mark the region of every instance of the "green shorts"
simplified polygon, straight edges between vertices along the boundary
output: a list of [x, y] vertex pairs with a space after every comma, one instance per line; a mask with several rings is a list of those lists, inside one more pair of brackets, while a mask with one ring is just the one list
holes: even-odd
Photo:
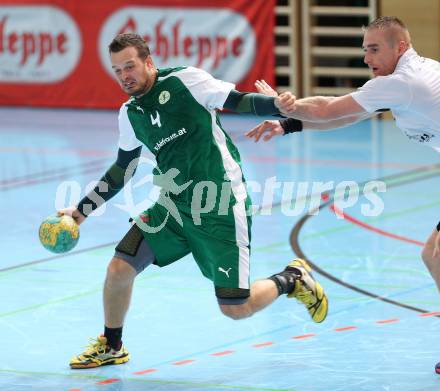
[[[228, 209], [227, 215], [220, 215], [216, 212], [205, 213], [200, 215], [199, 226], [194, 220], [189, 206], [185, 204], [176, 204], [178, 213], [177, 219], [172, 215], [176, 216], [176, 212], [157, 203], [140, 215], [136, 222], [153, 251], [156, 259], [155, 263], [161, 267], [168, 265], [191, 253], [198, 265], [203, 275], [215, 283], [217, 297], [228, 297], [230, 292], [232, 297], [249, 297], [249, 291], [251, 219], [249, 211], [250, 200], [248, 199], [237, 203]], [[176, 221], [180, 216], [180, 222]]]

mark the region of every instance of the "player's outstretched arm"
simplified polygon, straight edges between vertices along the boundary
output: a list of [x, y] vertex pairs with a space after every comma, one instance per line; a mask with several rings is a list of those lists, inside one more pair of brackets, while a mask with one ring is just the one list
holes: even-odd
[[298, 132], [304, 130], [330, 130], [344, 127], [361, 121], [365, 119], [370, 118], [376, 114], [365, 113], [359, 115], [347, 117], [336, 120], [324, 122], [316, 122], [303, 121], [292, 118], [288, 118], [277, 121], [278, 120], [267, 120], [261, 123], [245, 134], [245, 136], [252, 139], [252, 137], [256, 143], [260, 140], [263, 135], [263, 141], [268, 141], [275, 136], [284, 135], [290, 133]]
[[[350, 125], [368, 118], [369, 118], [377, 113], [371, 114], [366, 112], [362, 112], [354, 115], [345, 116], [341, 118], [332, 120], [314, 122], [312, 121], [302, 121], [295, 118], [288, 118], [277, 121], [273, 120], [268, 120], [261, 123], [245, 134], [248, 138], [254, 138], [254, 142], [258, 142], [264, 134], [263, 140], [268, 141], [275, 136], [284, 135], [290, 133], [302, 131], [303, 129], [312, 130], [326, 130], [335, 129]], [[295, 102], [295, 107], [298, 102], [298, 107], [307, 108], [307, 105], [328, 105], [335, 98], [316, 97], [312, 98], [302, 99]], [[268, 96], [274, 97], [278, 96], [277, 92], [268, 84], [263, 80], [256, 80], [255, 85], [258, 92]], [[356, 106], [353, 110], [357, 112], [358, 108]], [[296, 117], [294, 109], [292, 116]], [[301, 109], [297, 111], [301, 113]]]
[[79, 225], [96, 209], [116, 195], [133, 176], [136, 170], [137, 164], [137, 160], [140, 156], [142, 147], [139, 147], [130, 151], [119, 149], [116, 162], [109, 168], [93, 190], [82, 199], [77, 206], [73, 206], [57, 211], [58, 215], [67, 215], [72, 216]]
[[348, 117], [363, 115], [367, 113], [350, 94], [338, 97], [331, 97], [317, 96], [304, 98], [296, 100], [293, 110], [284, 109], [279, 110], [287, 115], [286, 116], [304, 121], [308, 121], [313, 123], [322, 122], [333, 121]]
[[[284, 116], [297, 119], [302, 121], [314, 124], [311, 126], [304, 126], [304, 128], [319, 129], [329, 129], [325, 125], [321, 127], [315, 124], [320, 123], [332, 123], [331, 128], [336, 128], [338, 124], [343, 125], [356, 122], [358, 118], [364, 119], [370, 116], [355, 100], [350, 94], [338, 97], [331, 97], [317, 96], [297, 99], [290, 93], [285, 92], [279, 95], [272, 87], [263, 80], [256, 80], [255, 85], [258, 92], [269, 97], [279, 97], [279, 102], [278, 107]], [[287, 105], [283, 107], [283, 101], [288, 101]], [[292, 103], [292, 97], [294, 98]]]

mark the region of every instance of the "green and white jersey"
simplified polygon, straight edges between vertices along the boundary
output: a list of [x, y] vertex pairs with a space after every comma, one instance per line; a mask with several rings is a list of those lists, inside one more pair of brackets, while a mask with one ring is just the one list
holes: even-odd
[[190, 205], [194, 189], [198, 183], [208, 181], [216, 185], [216, 203], [215, 210], [219, 207], [218, 203], [223, 186], [226, 190], [229, 185], [232, 192], [229, 204], [244, 200], [247, 196], [241, 165], [239, 152], [222, 127], [216, 109], [221, 109], [234, 85], [214, 78], [205, 71], [192, 67], [159, 69], [157, 80], [149, 92], [140, 98], [131, 98], [122, 105], [119, 114], [119, 148], [129, 151], [144, 144], [156, 157], [157, 169], [155, 173], [165, 174], [171, 169], [178, 169], [178, 175], [173, 178], [177, 186], [187, 186], [185, 190], [177, 195], [170, 195], [174, 200]]

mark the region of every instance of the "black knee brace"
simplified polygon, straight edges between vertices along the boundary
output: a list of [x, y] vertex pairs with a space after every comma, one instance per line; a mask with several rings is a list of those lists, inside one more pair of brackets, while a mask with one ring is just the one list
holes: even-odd
[[144, 238], [141, 231], [138, 226], [134, 224], [123, 238], [116, 247], [116, 251], [135, 257]]
[[246, 302], [250, 295], [250, 289], [235, 288], [231, 288], [217, 287], [216, 285], [215, 290], [216, 296], [219, 303], [220, 304], [232, 305], [237, 304], [242, 304]]

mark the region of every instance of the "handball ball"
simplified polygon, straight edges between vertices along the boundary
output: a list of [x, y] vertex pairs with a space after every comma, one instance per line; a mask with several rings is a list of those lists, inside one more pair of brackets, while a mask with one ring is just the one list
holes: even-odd
[[48, 216], [42, 223], [39, 228], [39, 238], [42, 245], [48, 250], [54, 253], [64, 253], [69, 251], [75, 247], [79, 239], [79, 226], [72, 217], [67, 215], [59, 216]]

